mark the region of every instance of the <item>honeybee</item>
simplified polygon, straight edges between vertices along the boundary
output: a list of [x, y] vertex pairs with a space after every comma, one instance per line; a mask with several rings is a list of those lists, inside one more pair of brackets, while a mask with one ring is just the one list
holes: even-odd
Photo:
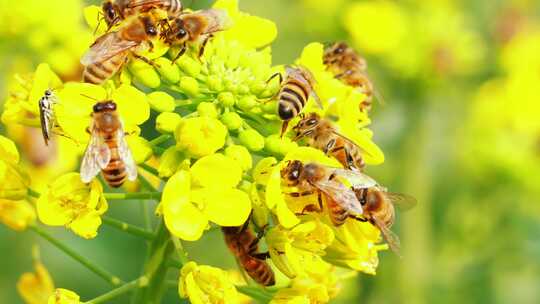
[[367, 61], [359, 55], [356, 51], [343, 42], [336, 42], [326, 47], [323, 56], [323, 62], [326, 66], [328, 70], [332, 72], [336, 77], [346, 84], [359, 89], [366, 97], [366, 98], [360, 105], [361, 110], [370, 110], [372, 103], [374, 91], [374, 87], [372, 82], [367, 75]]
[[109, 30], [123, 20], [130, 16], [140, 13], [144, 13], [156, 8], [161, 9], [165, 11], [172, 16], [180, 14], [182, 12], [183, 8], [182, 4], [180, 0], [108, 0], [103, 2], [102, 7], [102, 13]]
[[335, 168], [331, 168], [315, 163], [304, 164], [298, 160], [290, 161], [281, 171], [281, 177], [286, 181], [288, 186], [297, 188], [299, 192], [288, 193], [292, 196], [295, 197], [317, 194], [318, 200], [318, 206], [314, 204], [307, 205], [302, 212], [321, 212], [323, 209], [323, 202], [322, 198], [324, 194], [330, 219], [335, 226], [340, 226], [349, 218], [365, 221], [362, 215], [364, 211], [360, 201], [351, 187], [344, 184], [345, 181], [358, 189], [374, 187], [378, 184], [370, 177], [357, 171]]
[[249, 218], [244, 225], [239, 227], [222, 227], [226, 244], [250, 277], [258, 283], [264, 286], [271, 286], [275, 284], [275, 279], [274, 272], [265, 260], [269, 258], [269, 253], [259, 253], [258, 250], [259, 236], [255, 236], [248, 228]]
[[288, 66], [286, 69], [286, 74], [285, 79], [281, 73], [277, 73], [271, 76], [267, 82], [270, 82], [274, 77], [279, 77], [280, 89], [277, 94], [278, 106], [278, 115], [283, 121], [281, 132], [281, 137], [286, 132], [290, 120], [298, 116], [311, 95], [322, 108], [320, 100], [314, 89], [315, 84], [315, 80], [310, 71], [302, 67], [292, 67]]
[[322, 150], [325, 154], [330, 155], [337, 159], [345, 168], [361, 170], [365, 165], [362, 155], [363, 150], [351, 140], [340, 134], [332, 124], [331, 122], [326, 119], [321, 118], [317, 113], [311, 113], [306, 116], [301, 113], [301, 119], [293, 129], [296, 133], [296, 137], [292, 140], [297, 141], [305, 137], [309, 138], [309, 145], [315, 148]]
[[203, 56], [205, 47], [210, 38], [212, 38], [214, 33], [225, 30], [229, 19], [226, 11], [218, 9], [208, 9], [190, 13], [182, 14], [176, 17], [171, 17], [161, 22], [161, 38], [167, 43], [173, 46], [180, 46], [181, 48], [179, 52], [172, 62], [174, 62], [186, 52], [188, 44], [200, 42], [199, 57]]
[[150, 40], [158, 35], [158, 29], [155, 24], [154, 19], [151, 15], [146, 14], [134, 17], [126, 26], [117, 31], [105, 34], [97, 39], [86, 54], [82, 57], [81, 62], [85, 67], [83, 74], [83, 81], [95, 84], [100, 84], [116, 74], [128, 60], [128, 56], [131, 55], [153, 65], [156, 65], [146, 58], [136, 54], [134, 49], [146, 42], [152, 49], [152, 44]]
[[44, 92], [44, 95], [40, 98], [39, 103], [40, 122], [41, 126], [42, 134], [45, 144], [48, 145], [51, 137], [52, 130], [55, 124], [54, 106], [57, 102], [57, 99], [52, 90], [48, 89]]
[[385, 188], [378, 185], [373, 187], [357, 187], [353, 188], [362, 207], [364, 212], [363, 217], [380, 230], [384, 238], [394, 252], [399, 255], [400, 247], [399, 237], [394, 233], [390, 229], [394, 222], [395, 218], [395, 207], [398, 207], [400, 210], [405, 211], [415, 206], [417, 203], [416, 199], [406, 194], [394, 193], [387, 192], [387, 188]]
[[137, 176], [137, 169], [130, 150], [125, 139], [125, 135], [121, 121], [116, 110], [116, 105], [112, 100], [99, 102], [93, 106], [92, 121], [89, 130], [91, 137], [83, 159], [80, 172], [82, 182], [88, 183], [101, 171], [104, 178], [111, 187], [119, 187], [125, 182], [126, 178], [131, 181], [135, 180]]

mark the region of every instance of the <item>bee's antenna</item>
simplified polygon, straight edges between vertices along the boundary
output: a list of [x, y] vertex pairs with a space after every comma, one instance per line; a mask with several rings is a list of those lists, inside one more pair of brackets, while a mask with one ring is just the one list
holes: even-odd
[[89, 96], [85, 94], [80, 93], [81, 96], [91, 99], [95, 101], [99, 101], [99, 100], [93, 97]]

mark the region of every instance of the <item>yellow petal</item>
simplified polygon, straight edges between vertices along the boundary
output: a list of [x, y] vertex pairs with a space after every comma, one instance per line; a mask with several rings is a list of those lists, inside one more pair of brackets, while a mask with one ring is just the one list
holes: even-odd
[[44, 265], [37, 261], [34, 266], [35, 270], [35, 273], [24, 273], [20, 278], [17, 283], [17, 289], [20, 295], [24, 300], [28, 304], [42, 304], [46, 303], [49, 298], [54, 292], [54, 285], [51, 277]]
[[229, 188], [203, 188], [192, 191], [192, 201], [202, 207], [203, 212], [209, 220], [221, 226], [241, 226], [248, 218], [251, 211], [251, 202], [247, 193], [237, 189]]
[[89, 135], [86, 131], [90, 124], [92, 109], [95, 103], [106, 99], [106, 92], [102, 87], [86, 83], [67, 83], [58, 93], [59, 104], [55, 109], [56, 116], [58, 123], [66, 134], [80, 143], [84, 143], [88, 141]]
[[145, 138], [138, 136], [126, 136], [126, 140], [131, 151], [133, 156], [133, 158], [136, 164], [140, 164], [145, 162], [152, 156], [153, 152], [152, 146], [150, 144]]
[[193, 182], [193, 184], [202, 187], [216, 187], [231, 188], [236, 186], [241, 180], [243, 171], [240, 165], [237, 161], [218, 153], [207, 156], [200, 159], [192, 166], [191, 171]]
[[0, 200], [0, 221], [10, 228], [16, 231], [21, 231], [25, 229], [30, 223], [34, 222], [36, 217], [36, 213], [33, 207], [28, 201], [24, 201]]
[[8, 138], [0, 135], [0, 159], [16, 164], [19, 162], [19, 154], [14, 142]]
[[96, 237], [98, 228], [102, 225], [100, 214], [94, 211], [90, 211], [82, 215], [81, 215], [69, 224], [69, 228], [76, 234], [86, 239], [91, 239]]
[[206, 216], [190, 202], [191, 180], [189, 172], [182, 170], [175, 174], [170, 178], [165, 186], [162, 197], [161, 206], [167, 228], [174, 235], [182, 239], [190, 241], [198, 240], [202, 235], [208, 223]]
[[150, 113], [150, 107], [145, 94], [134, 87], [129, 85], [124, 84], [115, 90], [112, 96], [113, 101], [117, 104], [118, 111], [126, 128], [124, 128], [128, 131], [130, 126], [140, 125], [141, 124], [148, 120]]

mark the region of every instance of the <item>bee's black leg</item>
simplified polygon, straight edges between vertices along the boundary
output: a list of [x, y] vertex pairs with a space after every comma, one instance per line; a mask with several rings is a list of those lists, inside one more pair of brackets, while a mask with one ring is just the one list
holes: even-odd
[[174, 64], [180, 57], [184, 55], [187, 50], [186, 44], [183, 44], [179, 52], [173, 60], [172, 63]]

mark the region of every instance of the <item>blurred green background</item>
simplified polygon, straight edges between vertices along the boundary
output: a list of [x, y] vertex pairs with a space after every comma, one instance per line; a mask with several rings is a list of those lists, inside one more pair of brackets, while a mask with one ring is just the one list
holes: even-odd
[[[483, 1], [426, 1], [278, 0], [270, 1], [240, 0], [241, 8], [250, 13], [268, 18], [278, 23], [279, 35], [273, 46], [275, 64], [292, 63], [308, 42], [344, 40], [355, 46], [368, 61], [370, 74], [382, 99], [374, 104], [371, 116], [374, 140], [385, 152], [386, 160], [383, 165], [368, 168], [367, 172], [393, 191], [408, 193], [418, 198], [419, 206], [405, 214], [399, 214], [395, 230], [401, 238], [404, 258], [400, 259], [390, 252], [382, 253], [377, 276], [361, 275], [344, 283], [343, 290], [336, 303], [540, 303], [540, 2], [531, 0]], [[6, 88], [14, 72], [30, 72], [41, 61], [49, 62], [64, 79], [76, 79], [80, 73], [76, 60], [88, 45], [77, 41], [92, 36], [82, 20], [82, 1], [0, 0], [0, 96], [6, 96]], [[22, 272], [32, 271], [31, 246], [39, 242], [43, 262], [51, 272], [57, 286], [77, 291], [86, 300], [108, 290], [108, 285], [31, 233], [17, 233], [0, 226], [0, 303], [22, 303], [14, 286]], [[87, 242], [62, 229], [50, 229], [88, 256], [122, 277], [131, 278], [138, 276], [145, 254], [144, 243], [103, 225], [98, 238]], [[195, 260], [213, 265], [234, 267], [234, 262], [226, 250], [219, 232], [211, 232], [201, 241], [188, 247], [188, 251]], [[110, 204], [110, 215], [141, 226], [138, 203]], [[169, 293], [165, 303], [180, 303], [174, 289]], [[212, 2], [199, 0], [192, 5], [196, 8], [206, 7]], [[85, 33], [74, 40], [73, 33]], [[114, 303], [126, 303], [125, 298]]]

